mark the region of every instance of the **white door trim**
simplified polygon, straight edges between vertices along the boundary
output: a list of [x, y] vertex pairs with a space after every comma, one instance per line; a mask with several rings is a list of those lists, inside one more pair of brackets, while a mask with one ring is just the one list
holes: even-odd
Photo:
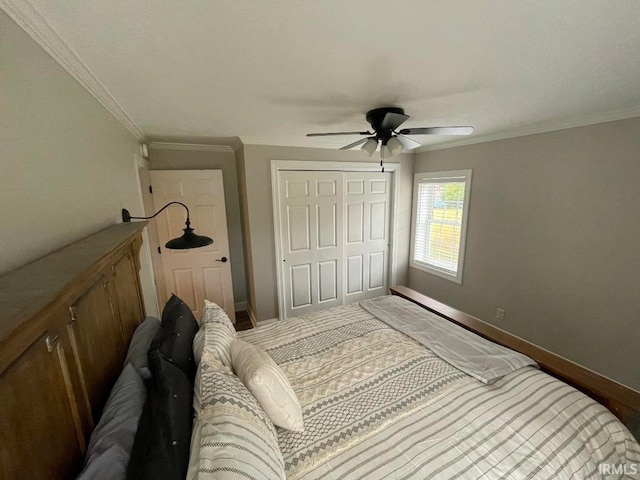
[[[159, 317], [161, 312], [157, 296], [155, 261], [152, 251], [152, 247], [149, 232], [151, 225], [150, 223], [142, 232], [143, 244], [140, 251], [141, 265], [140, 279], [143, 292], [143, 299], [145, 306], [145, 310], [147, 315]], [[134, 154], [134, 169], [138, 187], [138, 199], [136, 212], [143, 212], [144, 216], [150, 216], [153, 212], [150, 214], [145, 211], [145, 206], [140, 170], [144, 170], [149, 172], [149, 162], [138, 154]], [[153, 290], [153, 295], [150, 294]]]
[[[378, 163], [313, 161], [293, 160], [271, 160], [271, 169], [272, 203], [273, 208], [276, 263], [278, 310], [279, 319], [283, 318], [285, 296], [285, 291], [283, 283], [281, 239], [279, 199], [280, 195], [278, 177], [280, 171], [292, 170], [297, 171], [324, 171], [377, 172], [381, 170]], [[390, 250], [391, 254], [389, 258], [389, 285], [396, 285], [397, 246], [396, 235], [398, 231], [399, 186], [401, 166], [400, 162], [384, 163], [385, 172], [390, 172], [392, 176], [391, 184], [393, 189], [391, 197], [392, 202], [390, 226]]]

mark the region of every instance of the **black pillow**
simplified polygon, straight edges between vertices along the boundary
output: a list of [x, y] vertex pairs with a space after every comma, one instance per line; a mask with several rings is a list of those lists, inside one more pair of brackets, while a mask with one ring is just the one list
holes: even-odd
[[158, 348], [149, 353], [150, 368], [153, 375], [148, 394], [136, 434], [127, 473], [127, 480], [184, 480], [188, 469], [190, 444], [193, 420], [193, 410], [192, 406], [193, 388], [192, 384], [183, 371], [174, 364], [165, 359]]
[[189, 307], [177, 295], [172, 295], [163, 309], [161, 325], [152, 342], [149, 351], [149, 359], [151, 364], [151, 353], [158, 349], [164, 359], [173, 364], [185, 373], [190, 382], [194, 381], [196, 367], [193, 357], [193, 339], [199, 327]]

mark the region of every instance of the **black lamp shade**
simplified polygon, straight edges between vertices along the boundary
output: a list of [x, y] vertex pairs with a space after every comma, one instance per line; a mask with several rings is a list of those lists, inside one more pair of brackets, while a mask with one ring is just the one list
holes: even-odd
[[195, 234], [192, 229], [184, 229], [185, 233], [181, 237], [169, 240], [165, 245], [166, 248], [171, 249], [189, 249], [201, 247], [209, 245], [213, 243], [212, 239], [208, 237]]
[[195, 234], [193, 229], [190, 226], [190, 221], [188, 207], [180, 202], [170, 202], [153, 215], [149, 217], [132, 217], [127, 209], [122, 209], [122, 216], [123, 222], [129, 222], [133, 219], [152, 219], [169, 206], [175, 204], [180, 205], [186, 210], [187, 214], [184, 233], [181, 237], [169, 240], [165, 245], [166, 248], [171, 249], [189, 249], [203, 247], [213, 243], [213, 239], [208, 237]]

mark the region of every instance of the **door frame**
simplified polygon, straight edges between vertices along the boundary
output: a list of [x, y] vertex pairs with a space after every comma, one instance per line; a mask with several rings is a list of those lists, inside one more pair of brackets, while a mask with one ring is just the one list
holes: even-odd
[[[276, 278], [278, 305], [278, 316], [280, 320], [286, 318], [284, 304], [286, 300], [284, 297], [285, 293], [282, 263], [283, 253], [281, 249], [282, 232], [280, 227], [281, 223], [279, 203], [280, 197], [280, 191], [278, 177], [280, 171], [325, 171], [348, 172], [380, 172], [380, 167], [376, 163], [319, 161], [291, 160], [271, 160], [271, 178], [276, 265]], [[400, 162], [384, 163], [385, 173], [389, 172], [392, 176], [392, 184], [390, 217], [390, 253], [388, 263], [388, 278], [390, 286], [396, 284], [397, 268], [397, 247], [396, 234], [398, 230], [399, 190], [401, 166]]]
[[[144, 283], [145, 277], [148, 278], [147, 285], [142, 282], [143, 298], [145, 305], [146, 314], [152, 316], [160, 317], [161, 307], [158, 295], [158, 263], [154, 254], [155, 251], [154, 240], [157, 245], [157, 230], [154, 222], [149, 222], [142, 232], [143, 244], [140, 254], [141, 268], [141, 279]], [[148, 185], [146, 179], [149, 177], [150, 165], [149, 161], [136, 153], [134, 156], [134, 169], [138, 186], [140, 187], [138, 198], [138, 203], [136, 211], [144, 212], [144, 216], [151, 216], [154, 212], [147, 211], [147, 203], [146, 198]], [[153, 297], [150, 292], [151, 288], [153, 291]]]

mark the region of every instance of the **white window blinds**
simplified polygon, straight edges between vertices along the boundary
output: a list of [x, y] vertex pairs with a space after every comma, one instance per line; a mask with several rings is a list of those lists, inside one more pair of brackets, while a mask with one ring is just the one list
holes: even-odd
[[412, 266], [461, 283], [462, 265], [464, 250], [464, 236], [466, 228], [466, 216], [468, 208], [468, 195], [471, 171], [445, 172], [416, 174], [414, 189], [414, 213], [412, 251]]

